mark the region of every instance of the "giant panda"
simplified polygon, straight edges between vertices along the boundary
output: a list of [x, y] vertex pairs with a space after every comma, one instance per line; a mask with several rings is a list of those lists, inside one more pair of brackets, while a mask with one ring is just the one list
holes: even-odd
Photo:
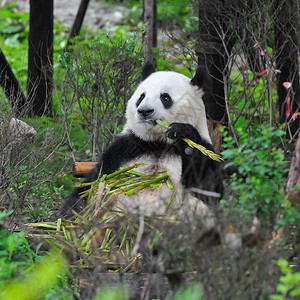
[[[103, 174], [110, 174], [121, 168], [138, 163], [145, 164], [137, 170], [146, 174], [165, 170], [177, 192], [176, 196], [167, 212], [168, 215], [183, 216], [187, 213], [205, 215], [211, 207], [219, 201], [215, 198], [205, 201], [202, 194], [196, 193], [200, 189], [213, 191], [221, 195], [223, 190], [222, 180], [219, 170], [218, 163], [203, 155], [199, 150], [190, 148], [182, 138], [188, 138], [210, 150], [214, 150], [208, 130], [203, 95], [209, 91], [211, 84], [209, 75], [203, 66], [199, 66], [194, 77], [191, 79], [179, 73], [168, 71], [161, 71], [155, 72], [155, 67], [153, 63], [147, 61], [142, 70], [142, 80], [127, 103], [126, 116], [127, 121], [122, 131], [104, 153], [98, 164], [87, 176], [84, 182], [93, 182], [99, 177], [99, 171]], [[158, 188], [141, 192], [137, 195], [119, 197], [116, 206], [127, 212], [140, 214], [161, 215], [165, 214], [167, 205], [170, 199], [170, 189], [164, 184]], [[79, 187], [74, 189], [65, 202], [60, 212], [61, 217], [73, 209], [80, 211], [85, 202], [79, 197], [84, 187]], [[159, 119], [169, 125], [168, 130], [157, 124], [155, 119]]]

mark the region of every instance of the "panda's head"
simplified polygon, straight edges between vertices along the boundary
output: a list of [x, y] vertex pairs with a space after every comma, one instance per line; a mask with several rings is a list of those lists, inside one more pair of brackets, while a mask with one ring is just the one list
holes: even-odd
[[167, 124], [178, 123], [187, 123], [193, 125], [198, 131], [200, 135], [208, 141], [210, 141], [208, 130], [204, 103], [202, 97], [206, 89], [210, 89], [210, 78], [204, 67], [199, 67], [193, 79], [191, 79], [179, 73], [167, 71], [163, 71], [155, 72], [154, 64], [147, 62], [144, 67], [142, 73], [143, 80], [134, 93], [128, 102], [126, 114], [127, 122], [124, 128], [124, 132], [132, 132], [137, 136], [146, 141], [152, 141], [161, 139], [165, 140], [165, 130], [154, 121], [158, 118]]

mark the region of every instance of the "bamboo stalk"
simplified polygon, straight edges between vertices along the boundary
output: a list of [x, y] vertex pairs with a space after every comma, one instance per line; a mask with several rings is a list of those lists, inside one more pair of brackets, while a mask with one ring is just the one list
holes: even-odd
[[[208, 150], [203, 146], [196, 143], [190, 140], [190, 139], [185, 138], [183, 139], [191, 148], [195, 148], [202, 152], [205, 155], [210, 157], [211, 159], [216, 161], [219, 162], [223, 161], [223, 160], [220, 155], [217, 154], [210, 150]], [[165, 123], [158, 119], [157, 118], [156, 122], [163, 127], [168, 130], [169, 128], [169, 126]]]

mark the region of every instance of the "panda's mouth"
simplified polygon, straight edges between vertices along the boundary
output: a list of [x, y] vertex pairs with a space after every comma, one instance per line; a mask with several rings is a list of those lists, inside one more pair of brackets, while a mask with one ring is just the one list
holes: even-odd
[[148, 114], [149, 115], [144, 115], [137, 113], [136, 116], [136, 121], [142, 125], [146, 126], [149, 125], [153, 127], [157, 125], [156, 120], [157, 119], [154, 113]]
[[138, 122], [141, 123], [145, 123], [153, 126], [157, 125], [156, 121], [152, 119], [142, 119]]

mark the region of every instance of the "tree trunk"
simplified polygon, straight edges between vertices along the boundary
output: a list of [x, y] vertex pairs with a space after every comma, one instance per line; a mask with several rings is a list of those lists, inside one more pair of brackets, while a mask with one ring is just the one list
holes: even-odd
[[20, 86], [18, 81], [15, 76], [9, 64], [6, 59], [4, 54], [0, 48], [0, 85], [3, 89], [6, 96], [17, 116], [21, 116], [23, 115], [26, 102], [26, 98]]
[[81, 1], [76, 17], [71, 30], [66, 47], [68, 47], [69, 44], [70, 46], [71, 41], [74, 37], [78, 36], [83, 23], [84, 17], [86, 13], [88, 5], [90, 0], [81, 0]]
[[90, 162], [75, 162], [74, 169], [74, 176], [77, 177], [84, 177], [99, 163], [97, 162], [94, 161]]
[[226, 122], [227, 120], [225, 101], [224, 76], [228, 77], [227, 62], [228, 64], [228, 55], [225, 53], [230, 53], [231, 49], [230, 42], [226, 37], [222, 40], [222, 33], [225, 32], [222, 27], [226, 26], [226, 22], [222, 15], [222, 8], [219, 2], [215, 5], [212, 1], [204, 0], [199, 0], [199, 38], [196, 50], [199, 65], [206, 65], [212, 79], [212, 94], [204, 96], [204, 100], [208, 117], [210, 120]]
[[298, 208], [300, 203], [300, 191], [295, 191], [295, 186], [300, 183], [300, 134], [299, 132], [298, 137], [298, 138], [294, 152], [288, 176], [288, 178], [286, 186], [286, 196], [285, 198], [290, 200], [292, 203], [293, 207]]
[[156, 0], [144, 0], [143, 21], [147, 26], [146, 31], [144, 35], [144, 55], [145, 61], [152, 61], [153, 59], [153, 48], [156, 47], [157, 43], [157, 39], [156, 18]]
[[53, 0], [30, 0], [30, 22], [29, 41], [28, 64], [28, 77], [27, 88], [28, 100], [30, 104], [30, 110], [29, 115], [32, 116], [52, 115], [52, 100], [53, 78]]
[[[276, 0], [274, 3], [274, 41], [275, 39], [274, 51], [276, 62], [276, 69], [280, 70], [277, 86], [279, 111], [280, 115], [280, 122], [283, 123], [288, 122], [288, 127], [287, 129], [291, 136], [295, 137], [300, 126], [300, 117], [296, 118], [294, 122], [291, 118], [294, 113], [299, 112], [300, 106], [300, 88], [298, 62], [298, 44], [296, 28], [298, 23], [297, 8], [296, 4], [294, 0]], [[288, 90], [284, 88], [283, 83], [288, 81], [292, 83], [292, 87]], [[287, 117], [287, 100], [290, 96], [290, 115]]]

